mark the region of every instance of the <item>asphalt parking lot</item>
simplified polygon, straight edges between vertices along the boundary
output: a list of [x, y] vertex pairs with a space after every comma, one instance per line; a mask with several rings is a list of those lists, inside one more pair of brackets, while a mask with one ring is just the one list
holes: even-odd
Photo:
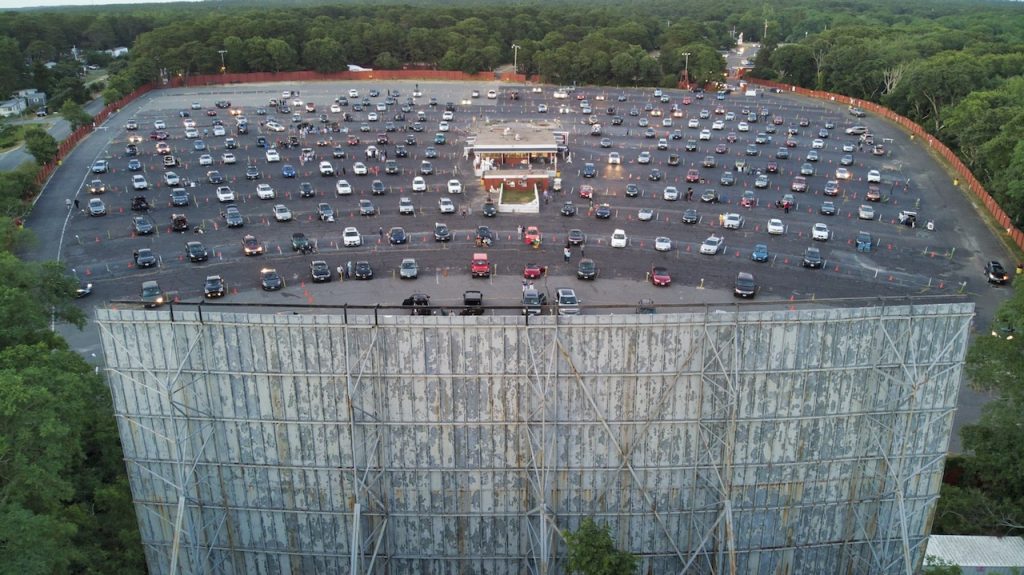
[[[385, 148], [400, 167], [400, 175], [354, 176], [352, 163], [365, 160], [365, 147], [383, 127], [387, 117], [358, 132], [367, 112], [351, 112], [355, 121], [338, 123], [360, 137], [360, 146], [347, 146], [347, 133], [309, 134], [295, 148], [279, 149], [281, 161], [269, 164], [256, 139], [261, 135], [274, 142], [294, 132], [267, 133], [255, 111], [288, 89], [317, 104], [318, 112], [302, 116], [316, 125], [322, 112], [336, 122], [329, 104], [349, 90], [398, 90], [401, 103], [418, 87], [412, 82], [387, 85], [366, 82], [219, 86], [152, 92], [113, 116], [75, 149], [48, 183], [26, 225], [44, 241], [25, 257], [62, 260], [96, 291], [83, 305], [138, 299], [142, 281], [154, 279], [178, 301], [201, 301], [206, 275], [221, 274], [229, 290], [223, 301], [254, 304], [398, 304], [413, 291], [429, 294], [436, 305], [459, 305], [465, 289], [481, 289], [486, 304], [517, 306], [526, 263], [545, 265], [548, 273], [535, 284], [552, 295], [557, 287], [574, 287], [583, 302], [583, 313], [608, 313], [590, 305], [619, 305], [628, 312], [643, 297], [660, 304], [733, 304], [732, 287], [737, 271], [753, 272], [761, 288], [756, 299], [780, 302], [818, 298], [964, 294], [977, 302], [980, 325], [986, 326], [1007, 290], [985, 284], [980, 273], [985, 261], [995, 258], [1010, 262], [1004, 247], [923, 146], [883, 120], [850, 117], [845, 107], [782, 94], [751, 97], [733, 93], [718, 101], [709, 93], [702, 102], [681, 91], [667, 91], [670, 101], [662, 104], [651, 89], [582, 88], [602, 126], [602, 136], [594, 137], [573, 93], [567, 100], [554, 100], [551, 85], [534, 94], [528, 87], [422, 82], [413, 109], [427, 115], [407, 158], [395, 158], [393, 143]], [[553, 122], [570, 132], [571, 163], [562, 160], [563, 194], [554, 194], [538, 215], [484, 217], [479, 209], [486, 198], [461, 151], [474, 123], [525, 119]], [[141, 135], [139, 157], [147, 181], [154, 235], [140, 236], [132, 232], [131, 179], [125, 147], [131, 134]], [[196, 184], [187, 207], [172, 207], [161, 158], [149, 136], [157, 119], [167, 123], [168, 144], [182, 163], [173, 171]], [[845, 143], [858, 141], [843, 131], [857, 122], [867, 126], [887, 150], [884, 156], [873, 156], [868, 148], [853, 151], [852, 180], [841, 183], [838, 197], [823, 196], [825, 183], [833, 177]], [[455, 116], [423, 193], [411, 193], [412, 180], [437, 130], [445, 101], [456, 102]], [[825, 121], [834, 122], [804, 193], [795, 193], [790, 214], [777, 207]], [[221, 165], [225, 137], [212, 136], [213, 119], [235, 127], [228, 110], [213, 108], [217, 100], [228, 100], [250, 120], [250, 134], [238, 136], [235, 165]], [[320, 177], [316, 162], [299, 162], [302, 146], [328, 157], [334, 146], [315, 146], [324, 137], [346, 146], [346, 159], [328, 158], [354, 187], [352, 196], [336, 196], [336, 177]], [[310, 282], [309, 262], [323, 258], [332, 268], [364, 258], [377, 276], [371, 281]], [[478, 224], [497, 231], [498, 241], [487, 250], [497, 269], [490, 279], [471, 279], [468, 268]], [[227, 229], [206, 171], [220, 169], [234, 191], [244, 227]], [[570, 262], [563, 262], [564, 237], [574, 227], [587, 233], [586, 253], [601, 269], [593, 283], [574, 278], [581, 251], [574, 247]], [[111, 189], [101, 195], [109, 214], [93, 218], [85, 214], [92, 162], [106, 158], [111, 171], [98, 177]], [[662, 200], [665, 185], [718, 190], [721, 204]], [[870, 168], [880, 171], [882, 202], [873, 203], [874, 220], [858, 220]], [[440, 215], [436, 205], [451, 177], [460, 178], [465, 191], [454, 199], [467, 214]], [[985, 397], [963, 387], [957, 422], [975, 420]], [[613, 217], [598, 221], [577, 193], [584, 182], [595, 187], [595, 203], [608, 204]], [[64, 330], [75, 349], [95, 358], [98, 338], [90, 331]], [[759, 155], [746, 157], [746, 148], [777, 114], [782, 120], [769, 144], [757, 145]], [[537, 251], [517, 241], [519, 225], [538, 225], [546, 238]], [[281, 291], [261, 291], [259, 269], [275, 267], [286, 282]], [[408, 245], [393, 246], [379, 240], [378, 229], [402, 226], [411, 235]], [[208, 149], [201, 153], [184, 133], [182, 110], [188, 110]], [[209, 262], [189, 263], [184, 250], [187, 241], [201, 241], [211, 253]], [[300, 230], [318, 245], [314, 255], [291, 252], [291, 235]], [[825, 259], [824, 269], [805, 269], [799, 264], [805, 249], [814, 243]], [[700, 255], [698, 246], [712, 233], [725, 237], [725, 249], [716, 256]], [[417, 259], [421, 276], [416, 280], [397, 280], [399, 263], [408, 256]], [[935, 231], [897, 224], [899, 212], [918, 211], [920, 222], [934, 220]], [[653, 265], [664, 266], [672, 277], [671, 287], [653, 287], [646, 275]], [[244, 257], [240, 240], [247, 234], [256, 235], [268, 253]], [[774, 157], [792, 123], [799, 130], [787, 161]], [[737, 130], [743, 108], [768, 112], [745, 133]], [[351, 224], [359, 228], [364, 241], [362, 247], [342, 247], [342, 230]], [[765, 190], [753, 188], [758, 173], [772, 160], [780, 167]], [[731, 187], [719, 185], [721, 175], [741, 159], [748, 167]], [[132, 254], [149, 247], [159, 260], [154, 268], [137, 269]], [[202, 226], [204, 233], [170, 231], [174, 213], [186, 214], [190, 227]], [[433, 242], [433, 225], [446, 221], [455, 236], [450, 243]], [[722, 230], [718, 217], [728, 211], [744, 217], [739, 230]], [[318, 202], [329, 202], [338, 215], [332, 224], [314, 217]], [[371, 198], [381, 210], [375, 218], [358, 216], [358, 200]], [[276, 223], [271, 212], [276, 203], [283, 203], [294, 213], [292, 222]], [[626, 230], [630, 245], [622, 250], [607, 245], [615, 228]], [[860, 252], [852, 243], [862, 229], [873, 235], [872, 251]], [[826, 243], [810, 240], [812, 225], [825, 222], [831, 232]], [[255, 189], [260, 182], [274, 186], [276, 200], [258, 200]], [[768, 246], [769, 262], [758, 263], [749, 259], [756, 243]], [[397, 205], [404, 195], [416, 204], [415, 215], [399, 215]], [[770, 236], [765, 228], [772, 217], [784, 221], [785, 234]], [[558, 214], [564, 200], [573, 200], [581, 212], [571, 218]], [[672, 239], [672, 250], [656, 253], [652, 244], [659, 235]], [[683, 111], [670, 128], [660, 125], [675, 103]], [[689, 207], [699, 210], [699, 224], [681, 224], [682, 215]], [[684, 136], [658, 151], [658, 141], [678, 128]], [[387, 184], [387, 194], [372, 197], [368, 189], [375, 178]], [[261, 170], [261, 180], [247, 181], [243, 172], [250, 161]], [[684, 177], [690, 168], [698, 168], [706, 183], [687, 184]], [[578, 172], [586, 162], [593, 162], [598, 174], [585, 182]], [[745, 190], [754, 189], [757, 203], [745, 208], [738, 204]], [[296, 197], [303, 181], [317, 190], [314, 198]], [[654, 126], [656, 138], [644, 138], [640, 117]], [[837, 214], [820, 215], [822, 201], [834, 201]], [[606, 109], [614, 105], [623, 125], [613, 125]], [[282, 178], [283, 164], [296, 166], [296, 178]], [[397, 126], [391, 142], [402, 141], [410, 131]], [[660, 183], [648, 180], [652, 167], [665, 173]], [[610, 152], [620, 153], [622, 166], [608, 166]], [[630, 182], [642, 189], [638, 197], [625, 197]], [[65, 199], [79, 198], [79, 209], [65, 210]], [[198, 166], [203, 152], [213, 157], [213, 166]], [[650, 151], [651, 164], [638, 165], [640, 152]], [[651, 221], [637, 220], [642, 208], [653, 210]], [[702, 167], [707, 155], [716, 157], [716, 168]], [[137, 132], [124, 130], [131, 118], [140, 124]], [[519, 89], [520, 101], [507, 99], [509, 89]], [[291, 115], [273, 113], [290, 129]], [[700, 129], [711, 130], [711, 140], [699, 141]], [[645, 105], [662, 110], [662, 117], [652, 117]], [[684, 150], [690, 139], [697, 139], [697, 151]], [[680, 157], [679, 166], [667, 166], [671, 154]], [[728, 151], [715, 155], [714, 146], [725, 143]], [[492, 88], [500, 93], [493, 101], [484, 96]], [[701, 129], [686, 127], [695, 116]], [[710, 129], [719, 117], [724, 129]]]
[[[287, 99], [294, 112], [283, 114], [268, 106], [271, 98], [282, 99], [282, 85], [244, 86], [201, 94], [162, 94], [108, 122], [108, 143], [97, 157], [109, 161], [107, 174], [82, 174], [78, 210], [72, 210], [61, 255], [107, 299], [135, 298], [143, 279], [158, 279], [164, 289], [183, 301], [202, 297], [205, 275], [222, 274], [229, 286], [229, 296], [256, 292], [255, 302], [308, 292], [310, 260], [324, 259], [334, 270], [350, 261], [369, 261], [377, 279], [395, 278], [402, 258], [415, 257], [422, 277], [468, 279], [476, 227], [485, 224], [497, 233], [497, 242], [488, 250], [497, 278], [520, 278], [525, 263], [545, 265], [549, 279], [587, 291], [593, 288], [574, 277], [581, 250], [563, 261], [565, 234], [574, 227], [586, 233], [585, 257], [594, 259], [601, 272], [595, 286], [608, 278], [635, 282], [636, 297], [615, 291], [615, 301], [589, 298], [592, 303], [627, 303], [641, 296], [683, 302], [687, 297], [670, 293], [700, 287], [728, 292], [738, 271], [748, 271], [757, 277], [760, 298], [790, 299], [955, 292], [964, 278], [951, 235], [927, 231], [923, 223], [931, 218], [939, 231], [950, 222], [934, 209], [933, 193], [915, 181], [916, 168], [900, 157], [906, 137], [878, 121], [850, 116], [845, 109], [769, 94], [755, 97], [732, 93], [719, 100], [710, 92], [702, 100], [682, 91], [666, 91], [667, 103], [652, 90], [580, 89], [565, 99], [553, 99], [551, 86], [538, 93], [519, 87], [520, 100], [509, 100], [510, 86], [497, 87], [497, 99], [486, 98], [487, 86], [424, 83], [402, 122], [393, 119], [416, 86], [405, 84], [288, 86], [299, 94]], [[480, 208], [486, 196], [462, 151], [467, 136], [477, 123], [524, 119], [551, 122], [570, 132], [569, 155], [561, 160], [563, 191], [553, 193], [538, 215], [483, 217]], [[173, 207], [162, 160], [151, 134], [162, 120], [167, 144], [179, 163], [170, 169], [188, 183], [189, 205]], [[794, 193], [790, 210], [778, 206], [826, 123], [830, 123], [804, 193]], [[277, 268], [287, 284], [281, 293], [260, 294], [260, 268]], [[449, 179], [460, 179], [465, 193], [450, 196], [458, 206], [455, 214], [441, 214], [437, 206]], [[836, 197], [824, 196], [825, 187], [845, 154], [853, 157], [850, 180], [839, 180]], [[858, 123], [868, 126], [885, 153], [879, 156], [843, 130]], [[546, 237], [538, 251], [517, 241], [519, 225], [538, 225]], [[408, 288], [369, 288], [381, 303], [397, 303], [406, 291], [427, 291], [410, 280]], [[424, 192], [412, 192], [412, 183], [431, 147], [437, 152]], [[457, 104], [445, 145], [433, 145], [446, 101]], [[644, 283], [652, 265], [665, 266], [672, 275], [672, 287], [656, 289]], [[216, 169], [236, 196], [233, 202], [219, 202], [207, 173]], [[590, 202], [577, 194], [584, 183], [595, 187], [594, 206], [609, 205], [610, 219], [595, 219]], [[209, 262], [190, 263], [184, 251], [187, 241], [201, 241], [210, 253]], [[317, 246], [314, 255], [293, 252], [290, 236], [301, 231]], [[868, 170], [879, 170], [881, 202], [866, 202]], [[699, 255], [700, 244], [711, 234], [724, 237], [724, 248], [715, 256]], [[154, 268], [138, 269], [132, 255], [139, 248], [150, 248], [159, 260]], [[391, 89], [399, 91], [395, 102], [372, 123], [366, 117]], [[801, 264], [806, 247], [819, 247], [824, 269], [805, 269]], [[229, 203], [237, 206], [245, 221], [241, 228], [227, 228], [222, 214]], [[265, 248], [264, 255], [245, 257], [241, 243], [244, 235], [253, 235]], [[344, 248], [341, 233], [347, 225], [359, 228], [364, 245]], [[125, 146], [136, 136], [141, 170], [129, 171]], [[603, 133], [594, 137], [578, 96], [588, 100]], [[439, 220], [450, 226], [454, 241], [435, 243], [432, 229]], [[621, 227], [630, 238], [625, 251], [609, 247], [611, 232]], [[390, 245], [386, 236], [392, 227], [403, 227], [410, 239], [406, 245]], [[107, 205], [107, 216], [88, 217], [87, 201], [98, 197]], [[153, 235], [138, 235], [132, 227], [136, 215], [155, 223]], [[361, 94], [338, 112], [330, 112], [331, 104], [353, 88]], [[919, 225], [913, 228], [897, 223], [901, 210], [917, 211]], [[239, 135], [230, 109], [242, 110], [250, 133]], [[740, 229], [724, 229], [720, 217], [729, 212], [742, 217]], [[188, 217], [189, 231], [172, 232], [171, 219], [176, 213]], [[861, 230], [871, 235], [871, 251], [858, 251], [854, 243]], [[816, 222], [828, 225], [827, 241], [812, 241], [811, 231]], [[757, 243], [768, 247], [768, 262], [753, 262], [750, 255]], [[108, 192], [91, 196], [86, 186], [95, 177], [107, 184]], [[131, 211], [133, 197], [142, 194], [152, 206], [148, 212]], [[277, 222], [272, 211], [278, 203], [290, 209], [292, 221]], [[403, 196], [412, 200], [416, 213], [400, 216], [397, 205]], [[322, 202], [330, 205], [336, 221], [320, 221], [317, 209]], [[360, 199], [374, 202], [377, 216], [359, 216]], [[572, 200], [580, 212], [571, 218], [558, 214], [563, 202]], [[281, 160], [269, 163], [260, 136], [278, 151]], [[149, 187], [138, 193], [131, 188], [133, 175], [144, 175]], [[783, 234], [770, 236], [766, 228], [770, 219], [782, 220]], [[323, 159], [332, 163], [336, 176], [321, 176], [317, 166]], [[258, 199], [257, 184], [272, 186], [275, 199]], [[665, 186], [677, 187], [684, 199], [663, 200]], [[654, 251], [658, 236], [672, 239], [670, 251]], [[593, 163], [598, 174], [592, 180], [579, 174], [585, 163]], [[348, 180], [353, 194], [338, 196], [337, 179]], [[385, 174], [383, 153], [399, 167], [398, 174]], [[717, 204], [698, 201], [709, 188], [717, 191]], [[186, 138], [184, 121], [194, 120], [198, 137]], [[684, 211], [698, 211], [697, 224], [682, 224]], [[861, 204], [872, 207], [872, 220], [857, 217]], [[313, 129], [300, 135], [291, 113]], [[259, 168], [260, 179], [246, 180], [246, 166]], [[287, 129], [276, 133], [266, 127], [272, 117]], [[371, 195], [374, 179], [384, 183], [385, 194]], [[758, 118], [743, 132], [740, 124], [752, 111]], [[367, 165], [368, 176], [354, 175], [356, 161]], [[824, 201], [833, 201], [835, 215], [820, 213]], [[412, 130], [418, 112], [424, 113], [421, 133]], [[366, 96], [372, 104], [357, 112], [353, 105]], [[225, 136], [214, 136], [215, 120], [224, 123]], [[312, 198], [299, 196], [303, 183], [314, 189]], [[638, 197], [626, 197], [628, 183], [639, 187]], [[621, 166], [607, 163], [611, 152], [621, 155]], [[768, 177], [767, 187], [754, 187], [759, 173]], [[700, 171], [698, 182], [685, 181], [690, 169]], [[728, 187], [720, 182], [727, 170], [736, 181]], [[224, 152], [235, 154], [235, 164], [222, 163]], [[652, 168], [663, 172], [661, 181], [650, 181]], [[295, 178], [282, 175], [284, 165], [295, 168]], [[368, 159], [369, 144], [384, 152]], [[396, 144], [402, 144], [409, 156], [397, 157]], [[218, 100], [230, 100], [231, 109], [215, 107]], [[638, 219], [644, 208], [652, 213], [649, 222]], [[316, 104], [315, 114], [302, 110], [308, 101]], [[237, 141], [235, 150], [224, 147], [228, 136]], [[642, 152], [650, 153], [649, 165], [638, 162]], [[389, 144], [377, 144], [379, 133], [388, 136]], [[138, 123], [138, 130], [125, 130], [130, 119]], [[645, 138], [644, 119], [655, 135]], [[685, 199], [687, 187], [695, 191], [692, 202]], [[380, 90], [380, 97], [368, 98], [370, 88]], [[211, 165], [200, 165], [202, 155], [210, 156]], [[302, 160], [303, 147], [316, 158]], [[768, 173], [769, 161], [777, 164], [777, 173]], [[740, 205], [748, 189], [754, 199]], [[336, 145], [346, 157], [332, 157]], [[775, 158], [781, 148], [789, 159]], [[700, 128], [686, 127], [695, 118]]]

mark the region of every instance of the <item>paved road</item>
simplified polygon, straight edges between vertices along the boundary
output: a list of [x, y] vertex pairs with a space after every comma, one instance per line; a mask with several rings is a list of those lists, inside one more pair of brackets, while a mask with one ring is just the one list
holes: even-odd
[[[347, 158], [332, 160], [357, 189], [353, 196], [336, 196], [333, 178], [320, 178], [315, 163], [301, 164], [298, 149], [281, 149], [281, 163], [269, 163], [255, 142], [260, 130], [239, 138], [238, 165], [221, 165], [222, 138], [204, 137], [209, 150], [197, 151], [193, 140], [184, 138], [178, 112], [198, 100], [205, 108], [222, 97], [244, 107], [256, 126], [254, 108], [281, 94], [281, 86], [269, 84], [174, 90], [144, 96], [108, 120], [107, 127], [82, 142], [52, 179], [27, 225], [46, 241], [30, 257], [64, 260], [98, 286], [91, 306], [112, 298], [135, 298], [140, 280], [155, 279], [184, 300], [199, 300], [205, 274], [223, 274], [233, 291], [227, 300], [249, 303], [397, 303], [414, 290], [428, 293], [437, 305], [457, 305], [463, 290], [483, 285], [486, 302], [513, 305], [519, 300], [522, 265], [533, 260], [550, 268], [544, 288], [574, 287], [585, 304], [626, 304], [648, 296], [660, 303], [733, 303], [729, 288], [738, 268], [754, 270], [763, 285], [761, 298], [784, 303], [790, 298], [951, 293], [964, 280], [978, 302], [979, 324], [985, 326], [1007, 290], [987, 286], [980, 278], [981, 262], [1005, 251], [999, 241], [978, 219], [957, 216], [971, 208], [929, 154], [894, 127], [871, 117], [865, 120], [890, 149], [884, 158], [857, 151], [854, 180], [843, 183], [837, 216], [820, 216], [821, 191], [841, 156], [842, 128], [854, 122], [842, 105], [809, 101], [785, 94], [756, 98], [733, 95], [719, 104], [731, 113], [763, 106], [785, 118], [773, 142], [748, 159], [745, 149], [766, 123], [757, 123], [719, 154], [712, 153], [737, 127], [735, 119], [690, 153], [681, 149], [698, 131], [686, 128], [687, 118], [719, 105], [713, 97], [688, 105], [674, 127], [661, 127], [662, 117], [649, 117], [660, 134], [678, 128], [686, 135], [662, 151], [637, 123], [650, 114], [627, 115], [631, 108], [659, 104], [649, 90], [626, 90], [627, 101], [617, 102], [618, 89], [585, 89], [605, 123], [604, 107], [616, 106], [625, 120], [622, 126], [604, 125], [613, 147], [603, 148], [578, 113], [555, 114], [555, 109], [578, 104], [524, 91], [520, 101], [478, 99], [458, 110], [447, 146], [440, 146], [428, 192], [411, 195], [409, 188], [440, 118], [440, 109], [417, 104], [429, 117], [397, 176], [381, 176], [391, 191], [382, 197], [369, 195], [369, 178], [353, 177], [351, 169], [384, 120], [359, 133], [365, 110], [348, 127], [363, 140], [358, 146], [346, 146]], [[466, 173], [460, 145], [472, 126], [492, 121], [538, 119], [537, 106], [543, 102], [552, 109], [544, 118], [569, 130], [574, 163], [562, 166], [566, 192], [531, 219], [480, 216], [484, 194]], [[211, 167], [223, 171], [238, 194], [238, 204], [248, 223], [239, 231], [224, 228], [212, 186], [202, 183], [192, 190], [193, 204], [184, 209], [193, 225], [201, 223], [208, 233], [185, 236], [168, 231], [170, 213], [162, 166], [150, 140], [142, 142], [143, 171], [153, 188], [147, 194], [157, 207], [149, 214], [159, 232], [150, 238], [131, 234], [130, 177], [123, 151], [129, 134], [122, 129], [129, 118], [139, 119], [145, 138], [156, 120], [167, 121], [174, 153], [183, 160], [177, 173], [201, 183]], [[790, 160], [779, 160], [780, 170], [752, 208], [738, 208], [741, 191], [753, 188], [754, 173], [739, 174], [736, 186], [715, 186], [721, 175], [740, 159], [763, 168], [800, 118], [807, 118]], [[92, 176], [87, 169], [96, 158], [109, 158], [114, 171], [102, 177], [116, 189], [102, 196], [112, 213], [103, 219], [65, 211], [64, 199], [75, 197]], [[837, 122], [810, 179], [811, 188], [787, 215], [771, 206], [788, 188], [823, 121]], [[307, 283], [309, 259], [326, 258], [333, 268], [346, 260], [367, 259], [377, 270], [378, 280], [314, 285]], [[686, 186], [683, 176], [689, 168], [700, 169], [707, 182], [697, 188], [718, 187], [727, 202], [719, 205], [664, 201], [661, 192], [666, 184]], [[499, 271], [493, 280], [470, 280], [466, 271], [476, 225], [489, 225], [500, 237], [489, 252]], [[560, 257], [566, 231], [577, 226], [589, 235], [586, 254], [603, 266], [598, 282], [580, 282], [573, 277], [580, 254], [574, 250], [570, 263]], [[559, 216], [557, 210], [565, 198], [585, 208], [575, 193], [587, 182], [595, 184], [597, 203], [609, 203], [615, 213], [610, 220]], [[888, 201], [875, 204], [879, 218], [865, 223], [855, 217], [867, 186], [861, 177], [872, 167], [880, 169], [890, 192]], [[826, 270], [804, 270], [798, 266], [812, 223], [828, 221], [833, 240], [820, 244], [829, 263]], [[469, 190], [454, 200], [468, 208], [466, 215], [441, 216], [435, 206], [449, 177], [460, 177]], [[274, 201], [259, 200], [242, 173], [249, 162], [260, 167], [265, 177], [281, 194]], [[894, 224], [898, 211], [917, 206], [939, 225], [935, 233]], [[517, 241], [515, 228], [518, 223], [538, 223], [551, 242], [533, 252]], [[424, 96], [460, 102], [474, 86], [423, 82]], [[303, 98], [326, 107], [341, 90], [340, 85], [319, 83], [300, 87]], [[198, 266], [183, 260], [182, 243], [199, 238], [214, 253], [210, 262]], [[289, 284], [282, 292], [258, 290], [258, 268], [276, 266]], [[654, 288], [643, 279], [653, 262], [669, 266], [677, 281], [671, 289]], [[956, 425], [975, 419], [985, 397], [963, 389]], [[320, 253], [309, 257], [290, 252], [290, 234], [299, 229], [320, 243]], [[408, 246], [391, 246], [379, 241], [375, 231], [401, 225], [414, 236]], [[133, 269], [131, 251], [150, 246], [163, 260], [154, 271]], [[713, 257], [696, 255], [697, 246], [711, 233], [727, 236], [727, 252]], [[392, 278], [402, 257], [416, 257], [424, 275], [413, 283]], [[255, 233], [270, 251], [266, 256], [242, 257], [238, 242], [243, 233]], [[865, 226], [877, 237], [877, 250], [859, 254], [847, 243]], [[97, 351], [95, 333], [67, 333], [72, 345], [88, 357]], [[356, 224], [364, 234], [364, 248], [340, 247], [341, 227]], [[438, 220], [447, 221], [457, 235], [452, 244], [434, 244], [432, 226]], [[747, 218], [741, 230], [721, 230], [717, 214], [736, 210]], [[606, 238], [616, 226], [626, 229], [632, 240], [627, 251], [608, 247]], [[750, 247], [764, 241], [776, 256], [769, 264], [750, 264]], [[312, 210], [324, 200], [342, 215], [337, 223], [317, 222]], [[357, 199], [372, 199], [383, 211], [377, 218], [362, 218], [355, 212]], [[278, 225], [269, 210], [278, 201], [295, 211], [297, 221]], [[771, 217], [785, 218], [788, 234], [767, 237], [763, 224]], [[410, 195], [418, 207], [414, 216], [397, 215], [398, 196]], [[702, 222], [691, 227], [679, 223], [682, 211], [690, 206], [701, 210]], [[664, 254], [651, 250], [656, 235], [672, 236], [676, 248]], [[297, 198], [300, 181], [308, 181], [316, 189], [316, 198]], [[587, 180], [577, 172], [588, 160], [595, 163], [599, 176]], [[301, 173], [294, 179], [281, 178], [281, 164], [295, 164]], [[212, 131], [211, 118], [196, 110], [198, 127]], [[665, 172], [666, 180], [652, 183], [647, 176], [653, 166]], [[636, 221], [640, 207], [654, 210], [652, 222]], [[610, 150], [623, 155], [621, 168], [606, 163]], [[642, 187], [638, 198], [624, 196], [627, 182]], [[199, 157], [207, 152], [217, 159], [214, 166], [199, 166]], [[669, 153], [681, 155], [681, 166], [667, 166]], [[654, 156], [649, 166], [637, 162], [643, 150]], [[706, 155], [718, 158], [716, 168], [702, 167]], [[910, 177], [914, 180], [907, 193], [895, 188]], [[407, 96], [413, 83], [394, 84]], [[397, 131], [388, 150], [407, 135]], [[316, 148], [318, 154], [329, 157], [331, 148]], [[719, 115], [700, 121], [705, 128]], [[683, 94], [671, 91], [672, 103]], [[217, 117], [232, 124], [222, 110]], [[265, 133], [273, 142], [282, 135]]]
[[[59, 115], [55, 114], [45, 118], [37, 118], [15, 121], [14, 124], [42, 124], [47, 126], [47, 132], [58, 141], [64, 141], [71, 133], [70, 124]], [[11, 171], [26, 162], [35, 161], [22, 145], [0, 154], [0, 171]], [[95, 99], [86, 104], [84, 109], [93, 116], [103, 109], [102, 99]]]

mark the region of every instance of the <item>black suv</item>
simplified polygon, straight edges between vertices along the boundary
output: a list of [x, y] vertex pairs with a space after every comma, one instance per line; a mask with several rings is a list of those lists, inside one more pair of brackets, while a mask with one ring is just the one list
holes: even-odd
[[443, 242], [451, 240], [451, 234], [449, 230], [447, 225], [443, 223], [435, 223], [434, 232], [434, 236], [436, 241]]

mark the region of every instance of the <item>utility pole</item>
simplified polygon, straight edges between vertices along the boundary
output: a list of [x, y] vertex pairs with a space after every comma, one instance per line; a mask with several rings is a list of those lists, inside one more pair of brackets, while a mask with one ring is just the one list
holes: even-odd
[[688, 73], [688, 59], [691, 54], [690, 52], [683, 52], [681, 55], [685, 57], [684, 75], [685, 77], [686, 87], [689, 88], [690, 84]]
[[513, 49], [514, 53], [514, 74], [518, 74], [517, 64], [518, 50], [522, 47], [516, 44], [512, 44], [511, 47]]
[[762, 46], [766, 42], [768, 25], [768, 21], [769, 20], [765, 19], [764, 24], [764, 32], [762, 38]]
[[220, 55], [222, 63], [221, 68], [220, 70], [222, 74], [226, 73], [225, 56], [227, 52], [227, 50], [217, 50]]

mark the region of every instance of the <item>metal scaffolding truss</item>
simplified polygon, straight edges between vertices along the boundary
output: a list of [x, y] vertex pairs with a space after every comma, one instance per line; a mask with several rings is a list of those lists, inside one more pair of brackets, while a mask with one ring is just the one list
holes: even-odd
[[921, 306], [560, 318], [462, 317], [344, 318], [326, 315], [272, 317], [253, 314], [181, 314], [104, 310], [99, 321], [120, 430], [150, 569], [155, 573], [342, 572], [363, 575], [485, 571], [501, 575], [552, 575], [565, 571], [562, 533], [590, 514], [608, 525], [618, 547], [639, 553], [644, 572], [695, 574], [770, 572], [912, 573], [922, 560], [925, 530], [933, 512], [974, 307], [962, 304]]
[[[151, 466], [140, 460], [128, 460], [140, 470], [174, 492], [176, 504], [173, 508], [136, 499], [137, 507], [171, 532], [171, 544], [169, 549], [159, 543], [144, 540], [144, 545], [167, 566], [167, 572], [174, 575], [180, 571], [187, 573], [202, 573], [217, 569], [217, 565], [211, 564], [213, 547], [207, 542], [215, 541], [226, 524], [226, 511], [208, 501], [200, 501], [195, 495], [203, 482], [217, 480], [197, 474], [197, 466], [212, 436], [211, 414], [198, 407], [191, 399], [194, 385], [202, 382], [196, 377], [183, 378], [182, 373], [190, 357], [204, 338], [204, 330], [198, 325], [189, 326], [185, 336], [185, 350], [174, 369], [162, 375], [151, 369], [124, 339], [101, 322], [100, 329], [128, 358], [131, 365], [141, 366], [141, 378], [132, 372], [111, 369], [125, 382], [140, 389], [163, 396], [174, 413], [168, 417], [170, 432], [155, 428], [127, 413], [116, 415], [131, 425], [146, 432], [153, 441], [162, 443], [170, 454], [167, 462], [172, 471], [168, 474], [157, 465]], [[202, 513], [195, 513], [196, 508], [202, 508]]]

